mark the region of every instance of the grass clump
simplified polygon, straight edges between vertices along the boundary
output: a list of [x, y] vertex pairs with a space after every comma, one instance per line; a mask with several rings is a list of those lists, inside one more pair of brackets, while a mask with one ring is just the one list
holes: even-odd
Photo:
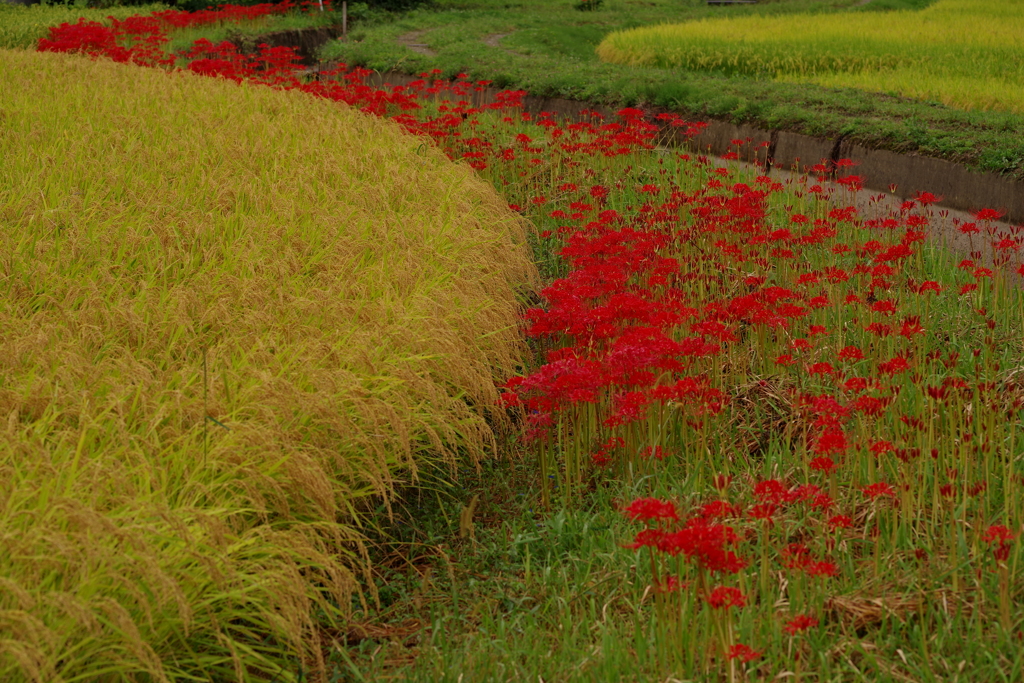
[[494, 386], [521, 363], [514, 286], [533, 279], [521, 222], [473, 172], [389, 123], [294, 93], [57, 54], [7, 51], [0, 58], [0, 88], [5, 96], [0, 133], [0, 272], [0, 533], [6, 550], [0, 557], [0, 679], [45, 681], [141, 678], [148, 680], [294, 680], [323, 669], [323, 647], [351, 602], [364, 560], [360, 510], [422, 473], [482, 458], [493, 450], [493, 427], [503, 423]]

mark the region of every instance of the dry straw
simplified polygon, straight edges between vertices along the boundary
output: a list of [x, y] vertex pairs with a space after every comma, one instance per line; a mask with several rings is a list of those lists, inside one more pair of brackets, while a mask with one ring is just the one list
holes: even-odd
[[445, 467], [489, 454], [504, 414], [496, 410], [495, 380], [505, 379], [522, 359], [515, 288], [535, 279], [520, 221], [472, 171], [386, 122], [295, 93], [53, 54], [0, 51], [0, 431], [0, 681], [292, 679], [322, 670], [323, 625], [342, 617], [354, 598], [361, 565], [359, 511], [372, 496], [385, 499], [423, 467]]

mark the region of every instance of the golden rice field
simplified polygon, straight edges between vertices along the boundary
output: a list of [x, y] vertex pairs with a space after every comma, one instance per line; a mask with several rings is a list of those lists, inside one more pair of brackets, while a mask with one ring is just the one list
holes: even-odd
[[751, 16], [714, 19], [639, 28], [612, 33], [596, 48], [600, 57], [609, 62], [715, 72], [892, 93], [939, 102], [958, 108], [1024, 112], [1024, 2], [1020, 0], [940, 0], [922, 11], [854, 12], [815, 15]]
[[522, 361], [515, 286], [535, 279], [520, 218], [470, 169], [381, 119], [295, 93], [52, 53], [0, 51], [0, 385], [0, 681], [205, 680], [295, 680], [321, 669], [325, 628], [351, 605], [362, 564], [360, 506], [383, 499], [419, 472], [489, 455], [502, 418], [495, 388]]

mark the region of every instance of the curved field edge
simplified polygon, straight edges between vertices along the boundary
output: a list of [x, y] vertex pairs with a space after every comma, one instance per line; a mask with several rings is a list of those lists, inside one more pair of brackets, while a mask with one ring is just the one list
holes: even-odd
[[[490, 46], [484, 39], [516, 30], [516, 19], [465, 12], [414, 13], [397, 22], [361, 29], [353, 34], [360, 40], [330, 42], [321, 51], [321, 57], [384, 72], [398, 71], [412, 75], [438, 68], [444, 78], [465, 72], [473, 79], [490, 80], [496, 87], [524, 89], [537, 97], [558, 97], [610, 106], [635, 106], [665, 109], [690, 117], [705, 118], [820, 137], [843, 138], [869, 148], [933, 157], [963, 164], [976, 170], [1024, 179], [1024, 116], [1018, 114], [959, 110], [936, 103], [855, 89], [773, 81], [741, 76], [732, 77], [652, 67], [632, 67], [559, 54], [556, 49], [525, 54], [512, 49], [514, 34]], [[412, 31], [420, 32], [417, 40], [438, 54], [432, 56], [416, 53], [398, 42], [399, 37]]]
[[0, 679], [54, 681], [119, 676], [154, 680], [298, 678], [321, 669], [325, 629], [345, 617], [365, 565], [360, 527], [370, 521], [358, 512], [422, 473], [490, 455], [505, 414], [496, 408], [496, 384], [519, 369], [523, 350], [515, 288], [536, 280], [521, 221], [484, 181], [391, 123], [299, 94], [58, 54], [0, 52], [0, 89], [11, 94], [0, 110], [0, 255], [0, 430], [0, 533], [6, 550], [0, 558]]
[[923, 10], [846, 15], [796, 14], [772, 17], [731, 17], [642, 27], [612, 32], [597, 47], [597, 55], [609, 62], [753, 76], [901, 94], [910, 97], [941, 102], [953, 108], [1008, 111], [1023, 114], [1024, 54], [1014, 42], [1024, 29], [1018, 8], [1008, 1], [943, 0]]

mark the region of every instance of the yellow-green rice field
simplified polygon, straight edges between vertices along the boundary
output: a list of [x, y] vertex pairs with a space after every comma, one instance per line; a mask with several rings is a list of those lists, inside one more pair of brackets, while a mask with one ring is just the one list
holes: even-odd
[[744, 16], [638, 28], [610, 34], [596, 49], [601, 58], [611, 62], [717, 72], [885, 92], [944, 103], [958, 108], [1024, 111], [1024, 0], [941, 0], [921, 11], [872, 12], [864, 11], [814, 15]]
[[504, 414], [496, 408], [496, 385], [522, 361], [515, 287], [535, 279], [520, 218], [472, 171], [383, 120], [301, 94], [58, 54], [0, 50], [0, 466], [0, 681], [294, 680], [320, 671], [328, 626], [359, 599], [355, 579], [364, 567], [360, 509], [383, 500], [425, 468], [446, 468], [491, 454]]

